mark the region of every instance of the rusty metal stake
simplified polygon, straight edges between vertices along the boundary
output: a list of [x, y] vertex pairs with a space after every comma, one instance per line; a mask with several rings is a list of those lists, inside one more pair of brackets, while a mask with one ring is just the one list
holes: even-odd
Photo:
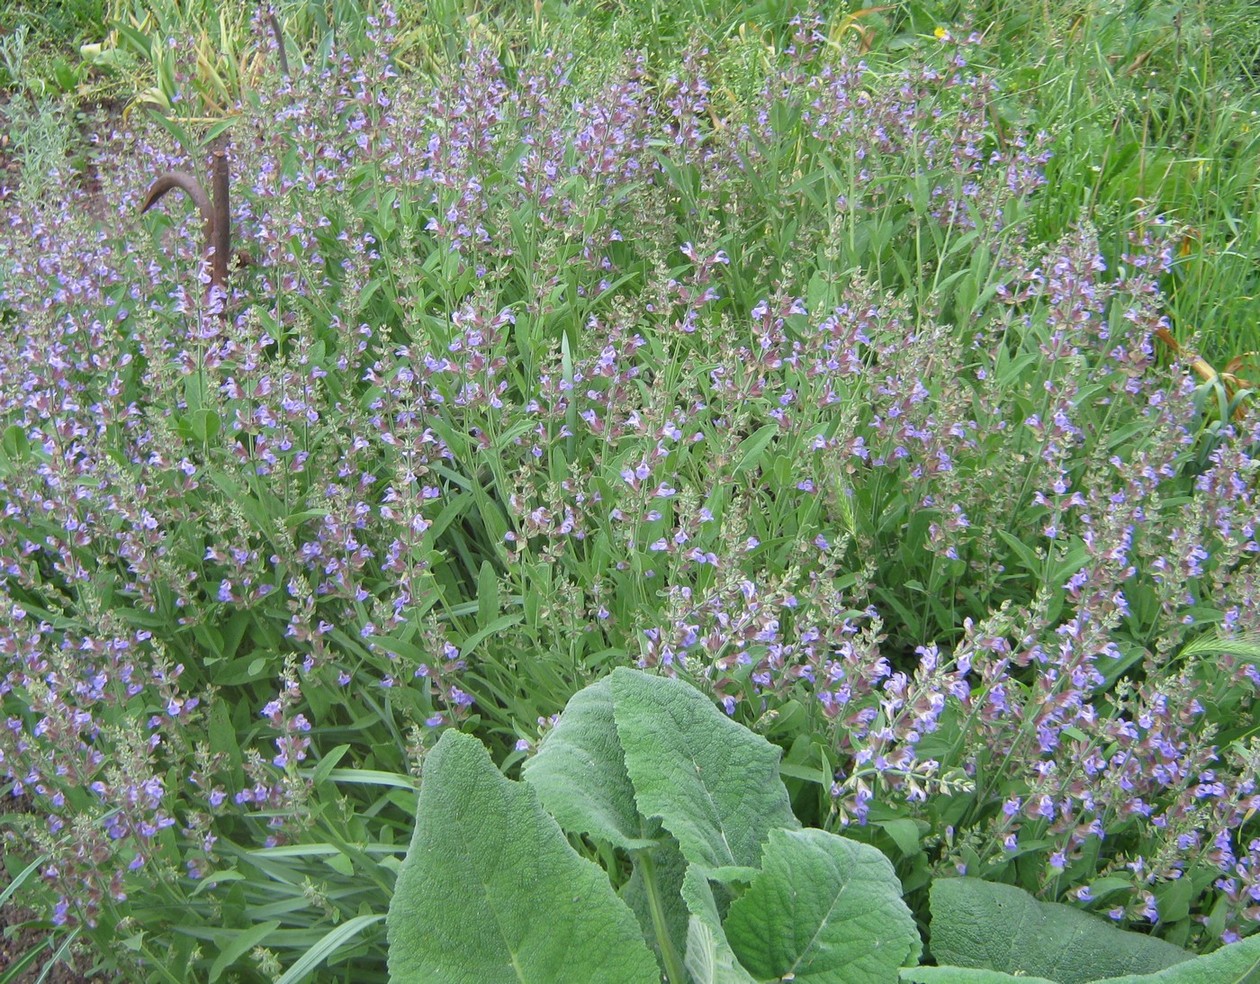
[[224, 299], [221, 315], [226, 317], [226, 300], [228, 265], [231, 246], [231, 228], [229, 198], [229, 170], [227, 156], [227, 135], [221, 134], [213, 141], [210, 171], [212, 198], [193, 174], [182, 171], [171, 171], [158, 176], [150, 186], [140, 210], [141, 214], [148, 211], [170, 190], [179, 189], [189, 197], [200, 212], [203, 222], [203, 241], [210, 268], [210, 288], [219, 287]]

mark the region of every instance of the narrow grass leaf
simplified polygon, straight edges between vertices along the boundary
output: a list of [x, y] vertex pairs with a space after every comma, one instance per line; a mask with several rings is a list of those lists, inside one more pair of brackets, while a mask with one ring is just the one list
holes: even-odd
[[[39, 957], [51, 948], [51, 939], [46, 939], [11, 963], [0, 978], [0, 984], [15, 984], [24, 979], [24, 972], [34, 964]], [[50, 961], [45, 970], [53, 965], [54, 961]]]
[[226, 944], [220, 948], [218, 955], [210, 967], [209, 980], [212, 984], [243, 955], [258, 945], [282, 925], [279, 921], [270, 921], [236, 932], [231, 933]]
[[312, 772], [311, 777], [312, 784], [318, 784], [327, 780], [332, 771], [350, 748], [349, 744], [342, 744], [337, 746], [321, 758], [318, 764]]
[[327, 933], [320, 941], [310, 948], [280, 977], [276, 980], [274, 984], [297, 984], [335, 953], [343, 944], [369, 927], [382, 921], [387, 917], [378, 913], [353, 917]]
[[9, 883], [0, 893], [0, 907], [4, 906], [13, 895], [26, 881], [32, 874], [36, 873], [39, 869], [48, 859], [48, 855], [44, 854], [34, 860], [16, 876]]
[[415, 780], [409, 776], [379, 770], [336, 768], [329, 773], [327, 778], [335, 782], [364, 785], [376, 785], [410, 790], [414, 790], [416, 785]]
[[45, 965], [36, 981], [36, 984], [43, 984], [54, 967], [60, 962], [80, 933], [80, 929], [76, 926], [62, 941]]

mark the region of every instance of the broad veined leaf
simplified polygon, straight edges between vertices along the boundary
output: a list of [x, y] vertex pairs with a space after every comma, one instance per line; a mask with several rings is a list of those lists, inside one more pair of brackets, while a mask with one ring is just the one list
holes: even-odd
[[759, 867], [762, 847], [771, 828], [799, 828], [778, 771], [780, 749], [726, 717], [704, 695], [684, 682], [619, 667], [610, 677], [617, 730], [640, 812], [649, 817], [658, 817], [678, 842], [685, 859], [708, 869], [727, 867]]
[[[1099, 980], [1094, 984], [1254, 984], [1260, 980], [1260, 937], [1252, 937], [1203, 956], [1199, 956], [1151, 974], [1136, 974]], [[1009, 974], [993, 970], [953, 967], [932, 967], [928, 968], [906, 968], [901, 975], [901, 984], [1059, 984], [1044, 978]]]
[[764, 854], [761, 872], [742, 895], [731, 904], [724, 926], [729, 944], [742, 965], [760, 980], [783, 979], [805, 984], [839, 984], [896, 982], [900, 967], [916, 959], [921, 946], [915, 922], [901, 897], [901, 888], [890, 862], [878, 849], [820, 830], [771, 830]]
[[595, 984], [653, 984], [660, 979], [657, 967], [630, 909], [616, 895], [602, 869], [574, 853], [557, 823], [543, 811], [532, 788], [502, 777], [479, 740], [448, 730], [426, 758], [414, 834], [388, 914], [389, 970], [394, 984], [500, 984], [504, 982]]
[[685, 874], [682, 889], [682, 895], [690, 914], [688, 927], [685, 966], [695, 984], [756, 984], [755, 979], [738, 962], [726, 938], [715, 897], [703, 870], [692, 864]]
[[1149, 974], [1191, 959], [1193, 954], [1157, 938], [1121, 930], [1092, 915], [1062, 904], [1042, 902], [1015, 886], [989, 883], [973, 878], [936, 879], [930, 891], [931, 921], [930, 949], [938, 964], [981, 968], [1049, 978], [1064, 984], [1081, 984], [1123, 974]]
[[1129, 975], [1106, 979], [1096, 984], [1257, 984], [1260, 980], [1260, 936], [1253, 936], [1213, 952], [1148, 975]]
[[903, 968], [900, 977], [901, 984], [1058, 984], [1045, 978], [1038, 977], [1016, 976], [993, 970], [972, 968], [946, 967]]
[[566, 831], [590, 835], [627, 850], [651, 847], [657, 840], [645, 834], [648, 821], [639, 813], [614, 721], [613, 698], [610, 681], [607, 677], [573, 695], [554, 728], [545, 736], [536, 755], [523, 765], [523, 778], [536, 790], [541, 803]]

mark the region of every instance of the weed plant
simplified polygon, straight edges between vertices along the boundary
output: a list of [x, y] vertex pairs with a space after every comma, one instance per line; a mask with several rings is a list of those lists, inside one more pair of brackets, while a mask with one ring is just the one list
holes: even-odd
[[[1259, 650], [1255, 411], [1222, 415], [1156, 340], [1212, 284], [1183, 272], [1190, 227], [1152, 196], [1120, 213], [1089, 197], [1082, 175], [1114, 165], [1072, 119], [1043, 130], [1027, 88], [1003, 89], [1002, 39], [951, 21], [894, 49], [811, 14], [782, 18], [781, 36], [731, 23], [707, 43], [635, 51], [576, 16], [563, 45], [513, 44], [487, 19], [479, 42], [452, 51], [407, 40], [409, 71], [391, 58], [401, 25], [387, 9], [368, 16], [354, 50], [295, 43], [282, 75], [268, 19], [256, 16], [239, 48], [256, 68], [225, 113], [239, 264], [226, 300], [211, 294], [197, 211], [173, 203], [139, 218], [145, 188], [160, 172], [205, 170], [201, 146], [137, 112], [97, 136], [91, 156], [99, 188], [22, 189], [5, 201], [0, 248], [0, 704], [0, 788], [12, 795], [4, 860], [26, 903], [44, 905], [54, 941], [86, 940], [98, 968], [130, 980], [270, 979], [385, 980], [384, 914], [415, 820], [415, 776], [444, 728], [475, 733], [509, 773], [528, 757], [572, 694], [621, 665], [682, 677], [786, 751], [781, 770], [800, 821], [870, 841], [892, 860], [911, 908], [922, 917], [931, 878], [966, 873], [1071, 903], [1200, 951], [1250, 933], [1260, 921], [1254, 707]], [[195, 40], [170, 47], [167, 103], [202, 98]], [[1227, 223], [1251, 188], [1221, 161], [1212, 222]]]
[[39, 84], [29, 73], [29, 29], [23, 23], [6, 37], [0, 38], [0, 60], [11, 79], [17, 80], [9, 89], [9, 97], [3, 108], [5, 149], [21, 161], [24, 179], [29, 184], [28, 195], [38, 198], [48, 185], [70, 170], [67, 159], [75, 144], [73, 136], [74, 113], [66, 100]]

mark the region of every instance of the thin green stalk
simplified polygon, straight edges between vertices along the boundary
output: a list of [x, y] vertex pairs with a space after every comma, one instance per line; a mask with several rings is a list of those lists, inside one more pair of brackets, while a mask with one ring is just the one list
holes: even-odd
[[644, 883], [653, 924], [653, 928], [665, 967], [667, 980], [672, 984], [684, 984], [688, 979], [679, 954], [675, 948], [668, 932], [653, 860], [649, 851], [636, 852], [636, 858]]

